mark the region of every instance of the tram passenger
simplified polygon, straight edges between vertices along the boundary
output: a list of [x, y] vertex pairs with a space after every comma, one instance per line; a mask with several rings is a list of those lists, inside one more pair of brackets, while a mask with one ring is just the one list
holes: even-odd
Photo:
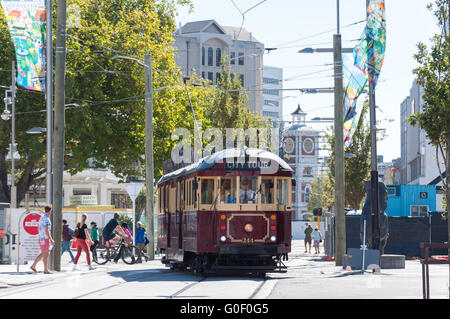
[[249, 204], [257, 203], [257, 197], [256, 192], [255, 190], [250, 188], [250, 183], [248, 179], [244, 179], [241, 186], [240, 195], [240, 203], [251, 203]]
[[222, 181], [221, 198], [221, 203], [236, 203], [236, 199], [235, 190], [233, 193], [231, 185], [231, 180], [227, 178]]

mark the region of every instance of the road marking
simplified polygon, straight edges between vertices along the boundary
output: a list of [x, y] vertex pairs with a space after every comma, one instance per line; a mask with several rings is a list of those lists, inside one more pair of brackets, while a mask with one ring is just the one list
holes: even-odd
[[266, 299], [270, 294], [274, 288], [278, 281], [278, 279], [268, 279], [264, 281], [263, 281], [261, 285], [257, 288], [256, 292], [252, 294], [249, 298], [250, 299]]

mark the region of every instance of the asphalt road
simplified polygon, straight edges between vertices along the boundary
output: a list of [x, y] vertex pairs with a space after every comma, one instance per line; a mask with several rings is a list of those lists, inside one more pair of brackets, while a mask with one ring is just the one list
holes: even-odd
[[[89, 271], [82, 254], [78, 271], [73, 271], [67, 255], [63, 258], [63, 272], [54, 275], [34, 274], [27, 272], [28, 266], [21, 266], [22, 273], [4, 272], [6, 265], [0, 265], [0, 282], [4, 282], [4, 288], [0, 289], [0, 299], [121, 299], [267, 299], [396, 299], [422, 299], [421, 265], [418, 260], [406, 260], [406, 269], [390, 270], [383, 270], [378, 274], [366, 273], [362, 275], [360, 271], [348, 271], [335, 266], [334, 262], [322, 261], [320, 255], [304, 253], [303, 241], [293, 241], [293, 251], [289, 255], [289, 260], [285, 263], [288, 268], [287, 274], [268, 274], [265, 279], [252, 276], [223, 276], [216, 275], [203, 278], [186, 271], [171, 271], [158, 260], [136, 265], [127, 265], [121, 262], [116, 265], [97, 266], [95, 270]], [[430, 265], [431, 298], [448, 298], [449, 267], [445, 265]]]

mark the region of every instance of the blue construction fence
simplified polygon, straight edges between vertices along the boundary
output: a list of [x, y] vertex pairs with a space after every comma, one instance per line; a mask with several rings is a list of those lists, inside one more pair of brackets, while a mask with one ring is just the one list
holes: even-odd
[[[389, 236], [385, 250], [385, 254], [400, 254], [409, 257], [421, 257], [420, 243], [425, 242], [435, 242], [442, 243], [448, 241], [448, 220], [446, 215], [436, 214], [431, 214], [431, 219], [428, 217], [397, 217], [389, 216]], [[346, 215], [346, 248], [358, 248], [361, 246], [360, 233], [360, 216], [356, 216]], [[448, 255], [447, 249], [434, 249], [429, 251], [434, 255]]]

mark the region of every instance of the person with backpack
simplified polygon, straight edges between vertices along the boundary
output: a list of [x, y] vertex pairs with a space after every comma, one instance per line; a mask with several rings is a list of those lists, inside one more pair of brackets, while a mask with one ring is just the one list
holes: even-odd
[[77, 227], [74, 233], [74, 237], [78, 238], [77, 239], [76, 241], [77, 247], [77, 254], [75, 257], [73, 270], [77, 270], [77, 264], [82, 251], [86, 252], [86, 257], [87, 263], [89, 267], [89, 271], [94, 269], [91, 264], [90, 256], [88, 247], [87, 242], [87, 240], [91, 241], [90, 235], [86, 224], [87, 214], [83, 213], [81, 216], [81, 220], [77, 225]]
[[66, 251], [68, 252], [71, 258], [71, 262], [74, 262], [74, 257], [72, 252], [71, 251], [71, 242], [73, 234], [74, 231], [70, 228], [67, 222], [67, 220], [63, 219], [62, 222], [62, 245], [61, 256]]

